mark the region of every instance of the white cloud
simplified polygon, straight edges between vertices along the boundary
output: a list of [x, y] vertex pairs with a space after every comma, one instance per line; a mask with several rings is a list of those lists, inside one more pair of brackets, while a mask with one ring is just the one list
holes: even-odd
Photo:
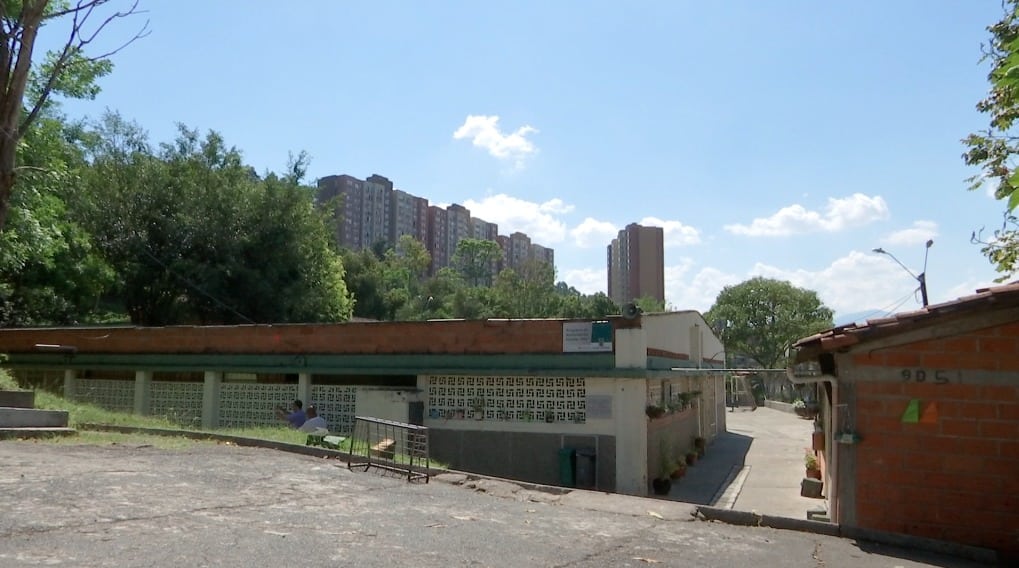
[[889, 209], [883, 198], [879, 196], [872, 197], [857, 193], [845, 199], [829, 198], [825, 212], [810, 211], [798, 204], [785, 207], [770, 217], [754, 219], [750, 225], [732, 224], [724, 227], [728, 232], [739, 235], [756, 236], [784, 236], [796, 234], [816, 232], [837, 232], [848, 228], [860, 226], [889, 217]]
[[665, 291], [667, 306], [673, 310], [695, 310], [703, 314], [710, 309], [716, 299], [718, 294], [724, 286], [738, 283], [746, 279], [739, 276], [722, 271], [713, 267], [703, 267], [689, 278], [685, 277], [695, 265], [694, 261], [689, 258], [682, 258], [679, 264], [665, 266]]
[[539, 132], [535, 128], [525, 125], [510, 133], [503, 133], [499, 128], [499, 115], [468, 115], [464, 122], [453, 134], [454, 140], [471, 139], [473, 145], [487, 150], [490, 155], [499, 159], [512, 161], [517, 168], [523, 167], [525, 158], [536, 153], [538, 148], [526, 136]]
[[663, 227], [664, 239], [664, 247], [678, 246], [691, 245], [700, 243], [700, 234], [697, 229], [686, 225], [679, 221], [666, 221], [653, 217], [646, 217], [638, 223], [643, 226]]
[[583, 294], [590, 295], [600, 292], [607, 293], [607, 269], [580, 268], [565, 270], [562, 274], [558, 275], [557, 280], [566, 282], [570, 286], [575, 288]]
[[840, 315], [866, 313], [869, 318], [880, 317], [893, 313], [919, 308], [918, 282], [899, 266], [886, 257], [877, 254], [852, 251], [847, 255], [834, 261], [828, 266], [816, 271], [800, 269], [789, 270], [760, 263], [755, 264], [750, 272], [752, 276], [760, 276], [788, 281], [795, 286], [816, 291], [824, 304], [836, 312], [836, 320], [840, 320]]
[[569, 232], [574, 239], [577, 246], [584, 248], [595, 246], [606, 246], [610, 244], [613, 238], [617, 236], [618, 230], [612, 223], [605, 221], [599, 221], [590, 217], [588, 217], [576, 227]]
[[901, 246], [910, 246], [923, 244], [929, 239], [931, 239], [938, 235], [938, 226], [936, 222], [923, 220], [919, 220], [914, 222], [912, 227], [891, 233], [882, 239], [882, 244]]
[[498, 224], [500, 234], [508, 235], [517, 231], [527, 234], [532, 242], [546, 247], [564, 241], [566, 233], [566, 224], [558, 219], [557, 215], [572, 211], [573, 206], [565, 204], [561, 199], [556, 198], [540, 204], [519, 199], [503, 194], [484, 197], [481, 201], [468, 200], [462, 204], [471, 212], [471, 216]]

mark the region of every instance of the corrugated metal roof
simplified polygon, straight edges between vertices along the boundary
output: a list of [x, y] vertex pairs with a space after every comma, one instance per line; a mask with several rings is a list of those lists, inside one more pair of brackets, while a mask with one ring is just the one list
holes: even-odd
[[1019, 305], [1019, 280], [1008, 284], [980, 289], [976, 293], [947, 302], [931, 305], [925, 308], [867, 320], [864, 324], [855, 323], [839, 326], [799, 340], [793, 346], [797, 351], [797, 362], [808, 360], [820, 353], [840, 350], [861, 343], [894, 335], [918, 328], [936, 324], [949, 319], [982, 311], [999, 309]]

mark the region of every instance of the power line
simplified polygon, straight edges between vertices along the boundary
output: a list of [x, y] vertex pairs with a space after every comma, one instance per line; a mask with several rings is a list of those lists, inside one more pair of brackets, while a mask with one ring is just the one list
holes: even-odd
[[167, 271], [185, 283], [189, 286], [220, 306], [226, 309], [247, 322], [252, 324], [256, 324], [256, 322], [220, 300], [200, 287], [196, 284], [192, 282], [184, 276], [178, 273], [164, 263], [149, 251], [147, 247], [142, 247], [142, 251]]

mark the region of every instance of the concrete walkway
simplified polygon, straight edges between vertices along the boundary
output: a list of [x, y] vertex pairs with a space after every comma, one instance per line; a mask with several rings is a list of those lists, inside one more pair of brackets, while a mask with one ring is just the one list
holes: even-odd
[[805, 449], [810, 446], [813, 423], [793, 414], [760, 406], [755, 412], [745, 407], [726, 413], [728, 432], [720, 435], [707, 449], [706, 455], [693, 466], [688, 468], [686, 476], [674, 484], [668, 499], [691, 503], [798, 519], [806, 519], [808, 510], [824, 508], [825, 500], [800, 497], [800, 483], [805, 474], [803, 459]]

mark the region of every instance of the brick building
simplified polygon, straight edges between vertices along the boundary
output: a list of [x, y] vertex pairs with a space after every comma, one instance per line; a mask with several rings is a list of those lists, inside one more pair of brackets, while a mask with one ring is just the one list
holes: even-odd
[[[430, 432], [432, 457], [459, 469], [547, 484], [561, 484], [560, 449], [585, 448], [591, 463], [586, 487], [632, 494], [648, 493], [648, 471], [657, 471], [662, 422], [651, 423], [645, 410], [650, 403], [664, 406], [684, 392], [700, 392], [695, 407], [671, 417], [668, 423], [686, 439], [669, 438], [672, 445], [689, 444], [694, 436], [711, 439], [726, 428], [723, 380], [706, 370], [722, 364], [721, 346], [699, 313], [690, 311], [603, 320], [469, 320], [275, 325], [0, 329], [0, 353], [6, 353], [4, 364], [22, 382], [62, 390], [67, 397], [117, 410], [165, 416], [187, 427], [209, 428], [279, 424], [273, 409], [296, 398], [315, 403], [333, 431], [349, 435], [357, 415], [426, 425]], [[715, 353], [719, 359], [705, 358], [702, 353]]]
[[835, 328], [801, 340], [795, 345], [797, 361], [821, 370], [819, 376], [791, 376], [795, 382], [816, 382], [823, 405], [820, 422], [826, 433], [824, 482], [832, 520], [844, 526], [902, 534], [993, 549], [1006, 559], [1019, 558], [1019, 282], [978, 291], [975, 295], [886, 318]]

